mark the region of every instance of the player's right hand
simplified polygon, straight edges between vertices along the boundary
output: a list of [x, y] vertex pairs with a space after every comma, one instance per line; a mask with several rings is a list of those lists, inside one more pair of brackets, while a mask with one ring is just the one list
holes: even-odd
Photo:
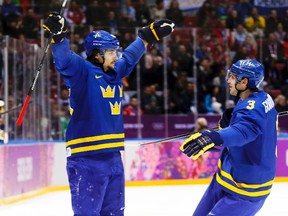
[[193, 159], [194, 160], [198, 159], [202, 154], [214, 148], [214, 146], [220, 146], [224, 143], [220, 135], [215, 131], [211, 129], [209, 131], [208, 129], [193, 134], [183, 142], [180, 148], [181, 151], [189, 157]]
[[50, 13], [46, 20], [44, 22], [43, 27], [45, 32], [44, 35], [46, 38], [50, 38], [52, 35], [53, 33], [53, 38], [52, 43], [57, 43], [61, 41], [65, 36], [68, 26], [68, 24], [65, 18], [61, 16], [60, 15], [58, 12], [54, 12]]

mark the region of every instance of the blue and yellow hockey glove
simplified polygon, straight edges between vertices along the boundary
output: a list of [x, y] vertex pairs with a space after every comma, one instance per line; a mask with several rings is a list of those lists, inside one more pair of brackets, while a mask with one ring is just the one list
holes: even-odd
[[211, 149], [215, 146], [220, 146], [224, 143], [221, 137], [216, 131], [212, 130], [203, 130], [205, 131], [198, 132], [194, 134], [193, 134], [183, 142], [180, 148], [181, 151], [189, 157], [190, 157], [194, 160], [198, 159], [202, 154]]
[[228, 127], [230, 125], [230, 121], [232, 116], [232, 113], [234, 108], [227, 108], [222, 114], [221, 119], [219, 121], [218, 125], [219, 129], [222, 129]]
[[44, 33], [45, 38], [50, 38], [52, 35], [53, 33], [52, 43], [59, 43], [65, 36], [66, 38], [66, 32], [68, 27], [68, 23], [65, 18], [61, 16], [58, 12], [54, 12], [50, 13], [46, 20], [45, 20], [43, 25]]
[[161, 19], [152, 23], [148, 26], [144, 27], [138, 31], [138, 36], [142, 39], [146, 41], [150, 44], [156, 43], [158, 41], [164, 37], [170, 35], [174, 30], [175, 25], [171, 20], [165, 19]]

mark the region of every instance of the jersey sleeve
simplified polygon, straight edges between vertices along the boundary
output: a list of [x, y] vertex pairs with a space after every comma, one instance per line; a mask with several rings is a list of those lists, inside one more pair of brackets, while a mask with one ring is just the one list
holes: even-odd
[[224, 141], [223, 146], [243, 146], [253, 141], [262, 134], [261, 126], [264, 122], [263, 123], [264, 116], [264, 112], [261, 106], [257, 105], [252, 109], [249, 108], [249, 101], [245, 101], [239, 108], [233, 111], [233, 116], [231, 120], [230, 126], [219, 131], [218, 132], [223, 140]]
[[145, 52], [146, 50], [145, 46], [142, 40], [138, 37], [135, 41], [128, 46], [123, 52], [123, 56], [116, 61], [115, 66], [115, 71], [119, 74], [120, 78], [126, 77], [127, 76], [131, 73], [135, 66], [139, 61]]
[[85, 70], [86, 66], [85, 59], [84, 59], [72, 51], [70, 50], [70, 46], [68, 41], [65, 37], [62, 42], [56, 44], [52, 44], [52, 52], [56, 69], [61, 75], [67, 85], [71, 87], [72, 86], [76, 83], [84, 76], [85, 76], [85, 72], [87, 72], [87, 70]]

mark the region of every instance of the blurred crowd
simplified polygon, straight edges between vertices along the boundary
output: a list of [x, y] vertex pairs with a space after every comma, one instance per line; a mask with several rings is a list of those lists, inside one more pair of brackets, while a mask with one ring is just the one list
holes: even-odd
[[[124, 80], [125, 94], [123, 99], [124, 115], [151, 114], [162, 114], [166, 112], [173, 114], [191, 114], [196, 113], [219, 114], [228, 106], [233, 106], [233, 99], [227, 96], [225, 80], [226, 71], [230, 65], [240, 59], [254, 58], [262, 62], [265, 68], [265, 79], [260, 88], [270, 93], [274, 100], [278, 111], [288, 110], [287, 100], [288, 94], [288, 70], [287, 66], [288, 52], [288, 11], [280, 14], [276, 9], [272, 9], [266, 14], [261, 14], [250, 0], [236, 0], [232, 1], [224, 0], [205, 1], [203, 5], [196, 11], [189, 13], [181, 11], [177, 0], [171, 0], [165, 8], [163, 0], [148, 1], [142, 0], [71, 0], [63, 15], [71, 23], [68, 35], [73, 51], [86, 58], [83, 45], [85, 36], [92, 30], [97, 29], [107, 30], [118, 37], [124, 50], [137, 36], [137, 28], [148, 25], [156, 19], [167, 18], [175, 22], [177, 28], [169, 39], [149, 47], [146, 54], [140, 61], [140, 78], [141, 91], [140, 98], [138, 98], [136, 72]], [[3, 0], [0, 10], [0, 37], [6, 34], [27, 42], [40, 44], [41, 34], [40, 20], [46, 17], [51, 11], [59, 11], [62, 3], [58, 0], [26, 0]], [[69, 107], [68, 92], [63, 82], [61, 88], [61, 95], [57, 97], [56, 81], [57, 77], [55, 69], [51, 66], [51, 80], [52, 104], [55, 97], [55, 107], [59, 106], [59, 97], [61, 104], [61, 110], [66, 113]], [[166, 84], [163, 78], [164, 74], [168, 76]]]

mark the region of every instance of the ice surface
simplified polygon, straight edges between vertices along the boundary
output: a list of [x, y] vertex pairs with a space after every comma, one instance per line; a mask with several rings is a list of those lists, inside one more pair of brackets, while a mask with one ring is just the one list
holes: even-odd
[[[173, 216], [177, 215], [182, 216], [192, 216], [193, 211], [205, 190], [207, 185], [177, 185], [173, 186], [154, 186], [132, 187], [126, 187], [126, 205], [125, 216]], [[69, 191], [61, 191], [59, 192], [53, 192], [31, 199], [0, 207], [0, 216], [51, 216], [71, 216], [73, 215], [70, 204], [70, 195]], [[287, 203], [288, 197], [288, 183], [275, 183], [271, 193], [263, 207], [257, 216], [288, 216], [288, 211]]]

